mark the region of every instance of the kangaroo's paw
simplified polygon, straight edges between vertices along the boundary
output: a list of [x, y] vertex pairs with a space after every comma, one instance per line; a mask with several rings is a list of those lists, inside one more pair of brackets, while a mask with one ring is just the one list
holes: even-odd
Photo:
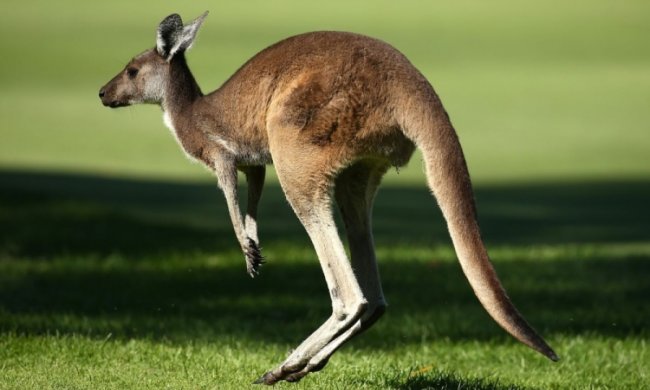
[[254, 384], [261, 384], [272, 385], [282, 380], [290, 382], [297, 382], [310, 372], [307, 361], [300, 364], [291, 366], [285, 364], [278, 368], [267, 372], [254, 382]]
[[259, 269], [261, 265], [265, 263], [265, 260], [261, 253], [261, 249], [256, 242], [252, 239], [248, 237], [246, 247], [244, 248], [244, 252], [246, 260], [247, 272], [253, 278], [259, 274]]
[[324, 367], [335, 350], [361, 329], [361, 322], [360, 318], [367, 308], [367, 302], [361, 302], [352, 310], [346, 310], [347, 314], [339, 315], [333, 314], [324, 324], [301, 344], [279, 367], [266, 373], [255, 382], [270, 385], [282, 380], [290, 382], [297, 382], [309, 373], [319, 371]]
[[267, 372], [254, 382], [254, 384], [261, 384], [272, 385], [282, 380], [289, 382], [298, 382], [305, 376], [310, 373], [317, 372], [323, 369], [329, 360], [329, 356], [320, 360], [316, 363], [312, 361], [305, 363], [304, 362], [297, 365], [290, 366], [284, 365], [275, 370]]

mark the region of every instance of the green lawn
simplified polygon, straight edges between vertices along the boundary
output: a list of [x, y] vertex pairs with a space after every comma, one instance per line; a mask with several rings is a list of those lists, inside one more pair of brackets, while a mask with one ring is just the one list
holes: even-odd
[[356, 31], [381, 38], [400, 48], [437, 88], [458, 130], [474, 178], [481, 225], [495, 266], [516, 305], [557, 351], [562, 360], [554, 364], [512, 340], [484, 313], [460, 271], [441, 217], [424, 184], [418, 155], [407, 169], [389, 173], [376, 201], [374, 228], [381, 271], [390, 308], [376, 326], [335, 354], [326, 369], [295, 384], [279, 384], [278, 388], [509, 389], [640, 389], [649, 382], [650, 290], [650, 68], [650, 3], [643, 1], [524, 4], [516, 1], [427, 3], [419, 2], [244, 2], [226, 5], [200, 1], [190, 5], [153, 2], [8, 1], [0, 14], [0, 272], [0, 389], [197, 389], [241, 389], [276, 364], [329, 314], [328, 294], [314, 252], [271, 175], [261, 203], [260, 236], [268, 262], [257, 279], [249, 279], [229, 222], [224, 202], [208, 172], [185, 159], [162, 123], [159, 108], [137, 107], [112, 111], [101, 107], [96, 93], [133, 55], [154, 44], [156, 23], [175, 10], [188, 20], [208, 8], [211, 12], [188, 59], [205, 91], [215, 88], [254, 52], [283, 37], [300, 32], [327, 29]]

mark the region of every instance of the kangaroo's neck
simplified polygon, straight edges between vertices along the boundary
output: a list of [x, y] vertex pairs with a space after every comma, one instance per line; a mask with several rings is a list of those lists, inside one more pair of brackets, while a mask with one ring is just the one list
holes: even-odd
[[188, 110], [203, 94], [199, 86], [191, 72], [187, 64], [184, 53], [179, 53], [171, 59], [169, 74], [169, 78], [166, 84], [166, 88], [162, 106], [163, 110], [172, 116], [176, 116]]
[[[182, 53], [175, 56], [170, 63], [169, 77], [166, 83], [166, 91], [161, 105], [164, 112], [163, 120], [188, 156], [201, 161], [211, 167], [215, 154], [226, 154], [241, 164], [256, 165], [270, 163], [271, 159], [265, 131], [263, 117], [255, 117], [266, 110], [263, 104], [268, 99], [260, 99], [255, 89], [251, 92], [243, 93], [241, 83], [236, 80], [230, 89], [222, 87], [204, 97], [190, 70]], [[259, 103], [251, 104], [246, 98], [251, 97]], [[256, 118], [257, 122], [251, 125], [250, 118]], [[233, 129], [239, 130], [238, 134]]]

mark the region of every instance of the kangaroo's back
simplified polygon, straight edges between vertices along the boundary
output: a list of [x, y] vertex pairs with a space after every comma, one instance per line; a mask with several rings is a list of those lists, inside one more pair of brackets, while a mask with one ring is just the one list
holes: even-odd
[[400, 129], [399, 119], [407, 104], [408, 97], [415, 94], [424, 98], [435, 95], [429, 83], [404, 55], [388, 44], [379, 40], [353, 33], [324, 31], [304, 34], [288, 38], [263, 50], [248, 61], [215, 93], [215, 99], [230, 102], [226, 104], [238, 110], [226, 113], [230, 126], [266, 142], [269, 130], [274, 127], [299, 129], [299, 135], [310, 143], [328, 149], [334, 148], [353, 155], [378, 155], [389, 160], [391, 165], [402, 166], [408, 161], [415, 147]]
[[276, 88], [286, 87], [304, 74], [317, 73], [322, 75], [324, 81], [331, 81], [336, 88], [340, 88], [342, 79], [347, 77], [347, 81], [357, 78], [373, 78], [383, 74], [383, 82], [395, 77], [400, 70], [401, 76], [409, 74], [415, 69], [404, 55], [385, 42], [363, 35], [345, 32], [329, 31], [318, 31], [292, 36], [263, 49], [244, 64], [225, 82], [222, 88], [226, 90], [237, 85], [241, 85], [252, 91], [260, 80], [270, 78]]

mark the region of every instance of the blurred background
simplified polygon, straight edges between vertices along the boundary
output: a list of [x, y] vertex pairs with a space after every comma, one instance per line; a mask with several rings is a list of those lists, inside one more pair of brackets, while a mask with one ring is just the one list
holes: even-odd
[[[0, 307], [0, 381], [16, 388], [105, 385], [142, 388], [141, 371], [151, 372], [151, 388], [192, 386], [217, 380], [226, 388], [256, 378], [327, 316], [329, 301], [313, 250], [288, 206], [270, 168], [261, 207], [260, 238], [269, 262], [255, 281], [249, 280], [216, 181], [208, 171], [188, 161], [163, 124], [161, 108], [141, 105], [112, 111], [101, 105], [97, 93], [134, 55], [155, 45], [156, 26], [167, 14], [178, 12], [187, 22], [209, 9], [210, 13], [187, 60], [204, 92], [213, 91], [257, 51], [287, 36], [314, 30], [347, 30], [380, 38], [401, 50], [431, 82], [441, 98], [459, 134], [474, 183], [483, 232], [496, 267], [515, 302], [558, 351], [564, 362], [551, 367], [504, 336], [477, 304], [459, 270], [442, 218], [427, 190], [418, 154], [404, 170], [390, 172], [377, 198], [374, 223], [378, 254], [391, 310], [370, 333], [356, 341], [329, 364], [336, 366], [310, 382], [314, 387], [333, 386], [415, 388], [438, 385], [483, 387], [471, 378], [534, 388], [638, 387], [643, 381], [642, 365], [650, 360], [647, 349], [650, 283], [650, 1], [521, 2], [512, 0], [435, 2], [411, 1], [242, 1], [238, 2], [80, 1], [4, 0], [0, 8]], [[130, 361], [128, 350], [146, 357]], [[110, 374], [112, 369], [125, 373], [118, 380]], [[48, 371], [55, 361], [59, 371]]]
[[[325, 3], [248, 1], [231, 3], [197, 1], [190, 4], [143, 1], [137, 3], [64, 1], [58, 2], [8, 0], [3, 4], [0, 113], [1, 122], [0, 165], [7, 167], [183, 179], [207, 179], [207, 173], [188, 164], [162, 124], [158, 107], [137, 107], [111, 112], [100, 105], [96, 92], [135, 55], [155, 44], [155, 27], [166, 14], [179, 11], [187, 21], [207, 9], [212, 11], [188, 60], [204, 92], [213, 91], [255, 52], [287, 36], [314, 30], [344, 30], [366, 34], [385, 40], [400, 50], [427, 76], [443, 100], [459, 132], [475, 180], [482, 182], [521, 180], [648, 177], [650, 73], [648, 6], [646, 2], [549, 2], [533, 5], [510, 1], [485, 2], [475, 1], [444, 2], [433, 5], [420, 2], [329, 2]], [[419, 180], [420, 167], [416, 162], [413, 166]]]

